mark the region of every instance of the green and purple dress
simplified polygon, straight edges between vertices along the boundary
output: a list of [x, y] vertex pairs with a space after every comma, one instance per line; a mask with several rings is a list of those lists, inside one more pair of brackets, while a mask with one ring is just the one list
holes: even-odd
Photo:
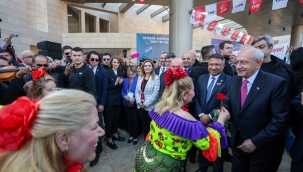
[[136, 154], [134, 170], [136, 172], [177, 172], [182, 169], [187, 153], [192, 146], [193, 145], [201, 149], [203, 154], [208, 160], [213, 161], [221, 154], [220, 150], [226, 148], [228, 144], [225, 129], [223, 125], [217, 122], [212, 123], [206, 127], [199, 121], [191, 121], [183, 118], [173, 113], [166, 112], [160, 115], [152, 110], [149, 113], [152, 120], [150, 126], [150, 132], [145, 141], [139, 149]]

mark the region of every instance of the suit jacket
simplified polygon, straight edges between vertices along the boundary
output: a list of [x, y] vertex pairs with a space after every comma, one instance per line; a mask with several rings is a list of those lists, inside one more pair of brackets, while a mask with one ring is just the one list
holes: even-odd
[[108, 71], [108, 85], [106, 101], [106, 105], [121, 105], [121, 90], [122, 84], [120, 85], [115, 85], [115, 84], [117, 77], [124, 77], [124, 74], [122, 70], [117, 70], [117, 76], [114, 72], [112, 68], [111, 67]]
[[24, 85], [23, 80], [17, 77], [16, 77], [9, 83], [11, 84], [7, 85], [2, 82], [0, 82], [0, 105], [4, 105], [9, 104], [15, 101], [18, 97], [25, 96], [26, 94], [23, 88]]
[[156, 75], [160, 75], [159, 74], [161, 67], [162, 66], [158, 66], [158, 67], [154, 69], [154, 70], [156, 74]]
[[193, 68], [193, 66], [191, 66], [189, 67], [187, 73], [189, 77], [190, 75], [190, 74]]
[[234, 146], [235, 139], [237, 131], [239, 130], [241, 141], [242, 142], [249, 138], [258, 149], [266, 146], [267, 148], [271, 145], [275, 146], [276, 142], [283, 142], [284, 133], [288, 127], [289, 117], [290, 99], [287, 86], [287, 82], [282, 78], [259, 70], [259, 71], [252, 85], [242, 108], [240, 104], [242, 77], [235, 76], [231, 79], [229, 88], [227, 94], [228, 99], [223, 103], [226, 109], [231, 113], [231, 145]]
[[105, 105], [106, 101], [107, 94], [108, 80], [108, 71], [101, 66], [97, 66], [97, 68], [95, 74], [96, 92], [96, 96], [95, 94], [96, 100], [98, 105]]
[[[128, 93], [128, 89], [129, 79], [127, 78], [125, 79], [124, 80], [122, 86], [121, 95], [122, 93], [123, 104], [124, 105], [126, 104], [126, 100], [123, 98], [125, 95], [126, 97]], [[135, 94], [137, 82], [138, 80], [138, 76], [135, 76], [135, 77], [130, 88], [129, 92], [134, 93], [133, 95], [134, 96], [129, 98], [135, 98]]]
[[[144, 90], [144, 94], [145, 102], [142, 103], [146, 106], [145, 110], [148, 111], [152, 110], [155, 106], [158, 99], [158, 98], [160, 83], [158, 75], [157, 74], [153, 80], [152, 77], [149, 77], [149, 79], [146, 85]], [[141, 101], [141, 92], [142, 94], [141, 87], [143, 77], [139, 77], [138, 80], [136, 87], [135, 98], [136, 96], [137, 108], [140, 109], [140, 106], [137, 104], [140, 103]]]
[[292, 146], [290, 150], [290, 155], [293, 161], [295, 162], [299, 162], [303, 157], [303, 119], [303, 107], [301, 103], [301, 96], [302, 90], [301, 93], [297, 96], [291, 101], [291, 106], [292, 112], [296, 114], [297, 116], [296, 120], [298, 120], [300, 121], [300, 125], [296, 134], [295, 132], [295, 139]]
[[158, 99], [161, 99], [163, 93], [166, 86], [166, 84], [164, 80], [164, 76], [166, 73], [167, 72], [162, 72], [159, 79], [160, 79], [160, 83], [159, 94]]
[[208, 80], [209, 80], [210, 74], [205, 74], [200, 76], [195, 87], [195, 102], [194, 100], [195, 106], [195, 111], [197, 116], [202, 113], [206, 114], [210, 114], [213, 118], [214, 115], [213, 110], [219, 108], [220, 106], [220, 101], [218, 101], [216, 97], [217, 93], [222, 93], [226, 94], [227, 92], [231, 77], [223, 73], [222, 72], [215, 84], [212, 91], [208, 102], [206, 103], [207, 88]]

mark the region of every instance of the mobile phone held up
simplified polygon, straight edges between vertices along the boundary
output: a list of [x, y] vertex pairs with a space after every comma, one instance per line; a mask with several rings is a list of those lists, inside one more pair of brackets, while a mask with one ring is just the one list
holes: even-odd
[[67, 63], [71, 64], [72, 62], [72, 60], [70, 56], [66, 56]]
[[13, 37], [18, 38], [18, 34], [13, 34]]

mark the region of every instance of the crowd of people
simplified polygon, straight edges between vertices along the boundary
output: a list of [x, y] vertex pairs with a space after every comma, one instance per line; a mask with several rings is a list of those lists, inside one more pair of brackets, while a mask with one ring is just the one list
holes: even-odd
[[[262, 171], [271, 172], [277, 171], [282, 159], [287, 138], [286, 132], [290, 130], [295, 136], [292, 146], [288, 151], [292, 159], [291, 172], [303, 171], [303, 47], [289, 49], [285, 61], [270, 54], [274, 44], [273, 39], [267, 34], [255, 38], [250, 47], [240, 51], [237, 56], [233, 55], [233, 45], [231, 41], [223, 41], [219, 46], [220, 52], [216, 52], [214, 45], [202, 46], [200, 58], [196, 58], [196, 51], [190, 49], [179, 58], [173, 53], [161, 52], [158, 57], [138, 60], [138, 64], [133, 63], [127, 58], [95, 51], [85, 52], [79, 47], [62, 46], [62, 59], [55, 59], [26, 50], [21, 53], [21, 57], [17, 59], [12, 48], [12, 35], [1, 44], [0, 57], [0, 125], [0, 171], [78, 171], [84, 169], [83, 164], [89, 162], [92, 167], [98, 163], [102, 149], [102, 140], [106, 140], [106, 146], [119, 152], [116, 142], [124, 142], [135, 145], [139, 143], [139, 135], [143, 134], [144, 140], [134, 159], [134, 171], [186, 171], [187, 162], [194, 163], [198, 151], [198, 172], [206, 172], [211, 164], [214, 172], [222, 172], [224, 161], [232, 163], [232, 172]], [[121, 135], [118, 128], [126, 130], [130, 135]], [[5, 70], [18, 68], [16, 72], [4, 73]], [[232, 156], [227, 150], [231, 148]], [[217, 97], [223, 95], [222, 99]]]

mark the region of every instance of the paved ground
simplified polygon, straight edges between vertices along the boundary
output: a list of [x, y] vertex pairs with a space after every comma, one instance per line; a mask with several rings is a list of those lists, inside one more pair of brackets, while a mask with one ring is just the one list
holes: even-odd
[[[142, 133], [139, 138], [139, 140], [138, 144], [134, 146], [132, 143], [128, 144], [127, 141], [121, 142], [114, 142], [117, 144], [118, 148], [117, 150], [112, 150], [107, 147], [105, 141], [103, 141], [103, 151], [100, 156], [99, 163], [94, 167], [90, 167], [88, 163], [85, 166], [88, 172], [132, 172], [134, 162], [134, 158], [137, 150], [143, 142], [143, 138]], [[291, 160], [288, 154], [284, 153], [283, 159], [278, 171], [279, 172], [289, 172], [290, 170], [290, 164]], [[193, 172], [198, 169], [198, 163], [196, 162], [195, 164], [188, 163], [187, 168], [187, 172]], [[231, 163], [224, 162], [224, 171], [226, 172], [230, 172], [231, 167]], [[128, 139], [128, 135], [124, 130], [120, 130], [121, 136], [126, 137], [126, 141]], [[212, 172], [212, 168], [210, 167], [208, 171], [208, 172]], [[197, 161], [197, 157], [196, 160]]]

